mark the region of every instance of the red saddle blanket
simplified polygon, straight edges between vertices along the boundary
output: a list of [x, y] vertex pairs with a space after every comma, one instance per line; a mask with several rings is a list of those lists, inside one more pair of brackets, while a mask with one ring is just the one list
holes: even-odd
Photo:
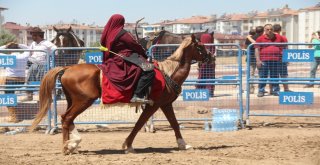
[[[102, 77], [102, 82], [101, 86], [102, 90], [102, 100], [103, 104], [107, 104], [120, 103], [118, 102], [125, 103], [130, 103], [130, 99], [132, 98], [134, 89], [131, 89], [125, 92], [122, 92], [118, 91], [108, 79], [104, 72], [105, 65], [98, 65], [98, 66], [101, 70], [103, 72]], [[164, 77], [161, 72], [157, 69], [156, 68], [154, 69], [155, 73], [155, 77], [153, 81], [151, 90], [150, 99], [155, 100], [159, 97], [160, 97], [164, 90], [165, 86], [165, 81]]]

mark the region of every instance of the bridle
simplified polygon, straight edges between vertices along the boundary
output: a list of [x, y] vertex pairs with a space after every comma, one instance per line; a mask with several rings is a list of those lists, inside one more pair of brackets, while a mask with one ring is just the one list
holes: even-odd
[[[199, 54], [204, 56], [203, 60], [201, 61], [204, 63], [208, 63], [209, 62], [211, 57], [210, 53], [207, 53], [209, 52], [205, 49], [204, 45], [199, 45], [198, 43], [200, 42], [197, 42], [193, 44], [196, 44], [196, 48]], [[200, 47], [201, 46], [203, 47]]]

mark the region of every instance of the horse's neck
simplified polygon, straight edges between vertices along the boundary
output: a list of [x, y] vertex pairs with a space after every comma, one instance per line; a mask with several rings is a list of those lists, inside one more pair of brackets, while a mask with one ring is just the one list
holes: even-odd
[[182, 58], [179, 63], [177, 67], [171, 76], [172, 80], [174, 80], [177, 84], [181, 86], [188, 76], [190, 71], [191, 65], [191, 60], [186, 60], [184, 57], [186, 56], [184, 55], [183, 54]]

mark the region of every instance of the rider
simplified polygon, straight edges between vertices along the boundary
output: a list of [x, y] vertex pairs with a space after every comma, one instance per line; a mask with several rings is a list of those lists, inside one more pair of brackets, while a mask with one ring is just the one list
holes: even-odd
[[122, 15], [118, 14], [113, 14], [110, 18], [104, 28], [101, 38], [101, 45], [109, 49], [111, 51], [105, 51], [103, 57], [103, 62], [107, 67], [106, 71], [106, 75], [113, 86], [121, 92], [125, 92], [135, 87], [132, 99], [131, 98], [130, 102], [140, 102], [144, 103], [148, 101], [145, 98], [147, 92], [152, 83], [155, 74], [153, 70], [145, 71], [137, 65], [124, 59], [125, 58], [130, 58], [137, 61], [142, 61], [146, 62], [148, 58], [143, 48], [133, 37], [130, 33], [124, 30], [125, 19]]

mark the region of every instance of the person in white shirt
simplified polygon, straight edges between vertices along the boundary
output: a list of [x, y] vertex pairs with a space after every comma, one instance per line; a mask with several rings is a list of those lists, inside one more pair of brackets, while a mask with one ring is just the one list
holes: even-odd
[[[32, 36], [33, 41], [30, 46], [29, 49], [46, 51], [45, 52], [35, 51], [31, 52], [29, 59], [30, 63], [31, 61], [31, 66], [29, 67], [28, 82], [33, 81], [41, 81], [41, 80], [45, 73], [47, 65], [47, 60], [49, 56], [57, 47], [52, 43], [50, 41], [44, 40], [44, 31], [43, 31], [38, 27], [33, 27], [30, 32]], [[33, 100], [33, 93], [34, 92], [31, 91], [27, 92], [27, 97], [22, 101], [29, 101]]]
[[[16, 65], [14, 66], [10, 66], [5, 68], [5, 84], [8, 85], [23, 85], [25, 82], [26, 76], [25, 71], [27, 66], [27, 62], [30, 54], [30, 52], [11, 52], [5, 52], [0, 54], [1, 56], [5, 55], [5, 56], [9, 55], [16, 56]], [[22, 121], [17, 118], [16, 112], [16, 108], [13, 106], [7, 106], [9, 114], [9, 117], [8, 122], [11, 122], [16, 123], [20, 121]], [[25, 45], [13, 43], [14, 42], [11, 42], [7, 44], [0, 47], [0, 50], [7, 49], [26, 49], [29, 48], [25, 46]], [[5, 94], [13, 94], [16, 92], [12, 90], [13, 91], [5, 91]], [[7, 87], [7, 89], [17, 88], [15, 87]]]

